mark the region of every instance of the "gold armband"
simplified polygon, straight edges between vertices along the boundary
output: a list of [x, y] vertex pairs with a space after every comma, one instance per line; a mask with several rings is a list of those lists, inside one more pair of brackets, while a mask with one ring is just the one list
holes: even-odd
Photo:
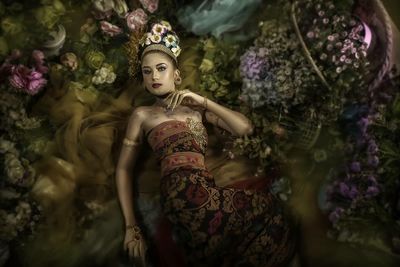
[[204, 96], [203, 99], [203, 105], [204, 109], [208, 110], [207, 109], [207, 105], [208, 107], [207, 102], [207, 97]]
[[141, 144], [138, 142], [134, 141], [127, 138], [124, 138], [123, 140], [123, 144], [127, 146], [134, 147], [134, 146], [138, 146]]

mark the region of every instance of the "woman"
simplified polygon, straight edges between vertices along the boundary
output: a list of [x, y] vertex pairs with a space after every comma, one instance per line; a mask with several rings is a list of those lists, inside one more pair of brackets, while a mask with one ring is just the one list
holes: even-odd
[[[133, 112], [128, 125], [116, 172], [116, 180], [119, 198], [126, 225], [124, 246], [135, 259], [144, 259], [145, 244], [133, 213], [132, 180], [132, 168], [138, 156], [138, 146], [147, 140], [155, 153], [161, 165], [161, 202], [163, 213], [172, 224], [173, 231], [177, 238], [178, 245], [184, 249], [185, 263], [197, 266], [281, 266], [289, 260], [293, 251], [292, 235], [278, 202], [271, 194], [226, 188], [217, 187], [212, 176], [204, 166], [204, 157], [207, 144], [207, 134], [202, 123], [203, 117], [207, 121], [230, 132], [235, 136], [250, 135], [253, 127], [250, 121], [242, 114], [231, 110], [188, 90], [178, 91], [175, 86], [181, 83], [180, 73], [177, 67], [177, 57], [180, 51], [178, 38], [166, 21], [152, 26], [152, 31], [146, 34], [143, 40], [143, 49], [141, 53], [141, 68], [145, 89], [157, 98], [152, 106], [137, 107]], [[203, 110], [203, 114], [199, 112], [199, 108]]]

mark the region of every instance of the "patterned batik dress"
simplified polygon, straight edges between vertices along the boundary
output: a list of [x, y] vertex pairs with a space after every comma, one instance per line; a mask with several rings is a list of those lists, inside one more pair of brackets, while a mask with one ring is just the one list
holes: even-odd
[[185, 121], [173, 120], [165, 121], [152, 129], [147, 136], [149, 144], [155, 152], [161, 166], [162, 177], [161, 182], [161, 205], [164, 214], [172, 224], [172, 231], [178, 245], [183, 248], [187, 266], [284, 266], [292, 256], [294, 247], [292, 232], [284, 216], [278, 200], [270, 193], [219, 187], [215, 183], [213, 177], [206, 168], [204, 164], [204, 159], [207, 143], [207, 133], [202, 123], [189, 118]]

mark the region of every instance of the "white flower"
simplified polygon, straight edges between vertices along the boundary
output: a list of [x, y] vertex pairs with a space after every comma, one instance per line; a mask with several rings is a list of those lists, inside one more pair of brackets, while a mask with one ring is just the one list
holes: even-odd
[[145, 45], [150, 45], [151, 43], [151, 39], [150, 38], [146, 38], [145, 43]]
[[95, 72], [94, 76], [92, 78], [92, 82], [95, 84], [102, 84], [106, 83], [110, 84], [114, 82], [116, 78], [116, 74], [113, 71], [112, 65], [104, 64], [104, 66]]
[[167, 36], [163, 38], [163, 42], [164, 41], [166, 46], [168, 47], [172, 46], [176, 46], [176, 39], [174, 35], [170, 34], [167, 35]]
[[107, 77], [109, 73], [109, 69], [108, 69], [104, 67], [100, 68], [102, 69], [97, 70], [95, 74], [96, 76], [100, 76], [102, 79], [106, 79], [106, 77]]
[[180, 47], [178, 45], [177, 47], [173, 47], [171, 50], [174, 54], [177, 58], [178, 57], [181, 51]]
[[161, 24], [167, 28], [167, 30], [172, 31], [172, 28], [169, 22], [164, 20], [163, 20], [159, 23]]
[[168, 29], [167, 27], [161, 24], [157, 23], [152, 26], [152, 30], [151, 30], [153, 34], [160, 35], [164, 34]]
[[161, 35], [157, 34], [152, 34], [150, 38], [153, 43], [160, 43], [162, 39]]
[[97, 85], [99, 84], [103, 84], [105, 81], [105, 79], [99, 76], [95, 76], [92, 78], [92, 82]]
[[106, 78], [105, 82], [109, 84], [113, 83], [114, 82], [116, 78], [116, 74], [112, 72], [110, 72]]

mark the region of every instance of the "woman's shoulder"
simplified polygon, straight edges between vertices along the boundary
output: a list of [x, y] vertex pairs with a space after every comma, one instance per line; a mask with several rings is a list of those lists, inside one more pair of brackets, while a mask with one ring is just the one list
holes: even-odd
[[153, 106], [138, 106], [134, 108], [132, 112], [132, 116], [137, 117], [145, 117], [150, 113], [148, 112], [154, 111], [155, 107]]
[[151, 109], [149, 106], [136, 106], [132, 111], [130, 118], [130, 122], [135, 125], [142, 124], [142, 122], [146, 120], [150, 113]]

